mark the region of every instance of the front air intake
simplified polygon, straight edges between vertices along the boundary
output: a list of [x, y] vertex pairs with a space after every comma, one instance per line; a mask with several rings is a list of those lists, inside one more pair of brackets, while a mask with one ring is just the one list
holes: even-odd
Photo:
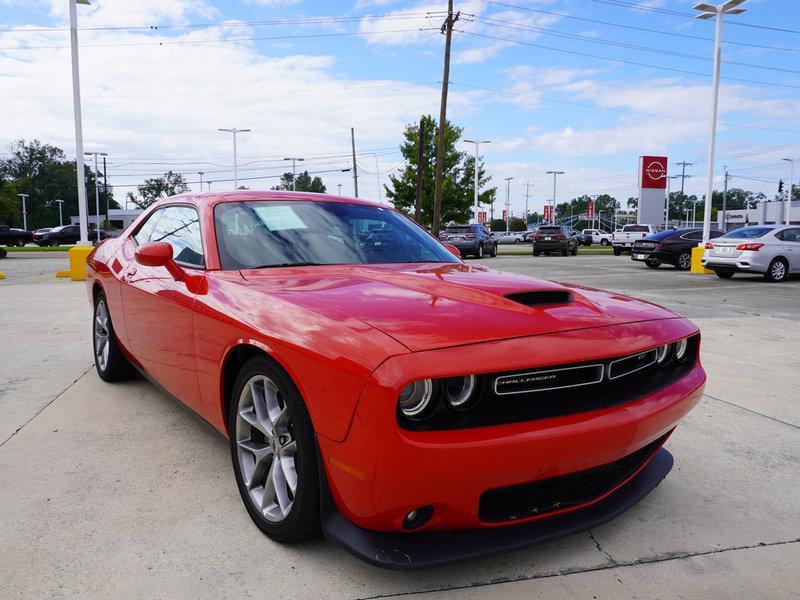
[[506, 298], [526, 306], [547, 306], [568, 304], [572, 302], [573, 298], [572, 294], [568, 291], [556, 290], [545, 290], [543, 291], [537, 291], [517, 292], [506, 295]]

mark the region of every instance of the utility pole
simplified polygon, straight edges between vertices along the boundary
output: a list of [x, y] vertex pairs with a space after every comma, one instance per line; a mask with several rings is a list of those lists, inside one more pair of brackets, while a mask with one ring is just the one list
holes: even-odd
[[60, 199], [56, 199], [55, 202], [58, 203], [59, 211], [59, 226], [63, 226], [62, 206], [64, 202], [64, 200]]
[[552, 203], [551, 220], [550, 224], [553, 225], [555, 224], [555, 219], [556, 197], [556, 184], [557, 176], [566, 172], [553, 170], [545, 173], [553, 175], [553, 196]]
[[203, 171], [199, 171], [198, 174], [200, 177], [200, 191], [202, 194], [203, 188], [203, 181], [204, 173]]
[[722, 206], [723, 214], [723, 231], [727, 232], [727, 194], [729, 177], [728, 168], [726, 164], [723, 168], [724, 168], [724, 177], [723, 200]]
[[525, 195], [525, 218], [526, 230], [528, 225], [529, 208], [529, 204], [530, 188], [531, 184], [528, 180], [525, 185], [526, 190]]
[[681, 178], [681, 195], [684, 196], [684, 182], [686, 178], [690, 178], [692, 175], [686, 175], [685, 172], [687, 166], [693, 166], [693, 164], [685, 161], [674, 163], [675, 166], [682, 166], [681, 176], [677, 176]]
[[438, 237], [440, 222], [442, 186], [446, 121], [446, 114], [449, 79], [450, 58], [453, 24], [459, 19], [460, 13], [453, 14], [453, 0], [448, 0], [448, 14], [441, 28], [441, 33], [445, 34], [445, 51], [439, 121], [435, 175], [434, 202], [432, 226], [431, 230], [434, 237]]
[[793, 197], [794, 159], [790, 158], [783, 158], [782, 160], [789, 162], [790, 166], [790, 171], [787, 189], [787, 202], [785, 206], [785, 224], [788, 225], [790, 224], [790, 216], [791, 202]]
[[107, 153], [94, 151], [96, 152], [84, 152], [85, 155], [89, 156], [94, 155], [94, 170], [93, 175], [95, 191], [96, 205], [96, 240], [99, 245], [100, 239], [100, 210], [98, 178], [98, 155], [107, 156]]
[[27, 220], [26, 201], [29, 196], [28, 194], [21, 193], [17, 194], [21, 199], [22, 203], [23, 228], [23, 229], [27, 230]]
[[106, 157], [104, 154], [103, 159], [103, 171], [104, 185], [104, 196], [106, 207], [106, 223], [110, 219], [108, 218], [110, 205], [108, 196], [107, 185], [107, 174]]
[[418, 135], [417, 176], [415, 198], [415, 207], [414, 218], [417, 223], [420, 223], [421, 213], [421, 206], [424, 171], [425, 124], [424, 116], [420, 121]]
[[77, 4], [90, 5], [89, 0], [69, 0], [71, 54], [74, 122], [76, 145], [76, 160], [78, 205], [80, 240], [77, 245], [86, 246], [90, 245], [88, 238], [88, 228], [87, 215], [88, 211], [85, 182], [83, 141], [82, 132], [81, 102], [79, 68], [78, 36], [77, 31]]
[[506, 197], [506, 213], [505, 217], [506, 225], [506, 232], [510, 231], [510, 181], [515, 177], [506, 177], [505, 180], [507, 184]]
[[232, 133], [233, 137], [233, 150], [234, 184], [234, 190], [238, 190], [238, 173], [237, 150], [237, 134], [252, 131], [249, 129], [245, 129], [231, 128], [227, 129], [223, 128], [219, 128], [218, 131]]
[[352, 158], [352, 164], [354, 187], [354, 195], [357, 199], [359, 197], [358, 188], [358, 177], [356, 161], [356, 153], [355, 146], [354, 129], [355, 128], [351, 127], [351, 136]]
[[292, 191], [296, 191], [296, 162], [300, 161], [300, 162], [304, 161], [304, 158], [298, 157], [289, 157], [282, 159], [285, 161], [292, 161]]

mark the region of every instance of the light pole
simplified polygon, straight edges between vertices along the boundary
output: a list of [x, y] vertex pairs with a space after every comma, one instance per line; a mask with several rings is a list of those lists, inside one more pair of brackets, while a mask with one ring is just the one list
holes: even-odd
[[509, 229], [510, 217], [510, 181], [514, 179], [514, 177], [506, 177], [505, 180], [507, 185], [506, 196], [506, 220], [505, 218], [506, 224], [506, 232], [509, 232], [510, 228]]
[[88, 156], [94, 155], [94, 182], [96, 202], [96, 237], [98, 244], [100, 241], [100, 219], [98, 173], [98, 155], [106, 157], [108, 153], [102, 152], [90, 152], [88, 151], [83, 153]]
[[218, 131], [232, 133], [233, 137], [233, 146], [234, 186], [234, 190], [238, 190], [238, 175], [237, 152], [237, 134], [252, 131], [249, 129], [227, 128], [219, 128]]
[[478, 166], [479, 154], [479, 145], [482, 143], [491, 143], [491, 140], [463, 140], [467, 143], [471, 143], [475, 145], [474, 158], [474, 222], [478, 224], [479, 198], [479, 170]]
[[556, 195], [556, 186], [557, 176], [566, 172], [553, 170], [545, 173], [553, 175], [553, 197], [552, 202], [551, 221], [551, 225], [555, 225], [555, 217]]
[[785, 208], [785, 224], [788, 225], [790, 224], [790, 215], [791, 203], [793, 195], [793, 181], [794, 159], [788, 158], [781, 159], [790, 163], [790, 171], [788, 183], [787, 194], [787, 202]]
[[721, 46], [723, 15], [728, 14], [740, 14], [746, 9], [736, 8], [746, 0], [727, 0], [726, 2], [716, 5], [701, 3], [694, 6], [695, 10], [703, 11], [696, 18], [705, 19], [716, 18], [716, 24], [711, 103], [711, 117], [707, 156], [707, 188], [704, 213], [703, 234], [703, 241], [698, 245], [704, 247], [710, 238], [710, 226], [713, 183], [715, 145], [718, 105], [721, 52]]
[[59, 226], [63, 226], [62, 207], [64, 200], [60, 199], [56, 199], [55, 202], [58, 203], [59, 211]]
[[203, 179], [204, 173], [203, 171], [199, 171], [198, 173], [200, 177], [200, 191], [202, 194], [203, 190]]
[[292, 191], [296, 191], [296, 162], [300, 161], [300, 162], [304, 161], [304, 158], [298, 157], [289, 157], [282, 159], [285, 161], [292, 161]]
[[338, 195], [341, 196], [341, 191], [342, 185], [340, 182], [338, 185], [337, 183], [338, 191]]
[[26, 201], [29, 196], [28, 194], [20, 193], [16, 194], [21, 198], [22, 202], [23, 229], [27, 230], [27, 220]]
[[77, 8], [75, 4], [90, 5], [89, 0], [69, 0], [72, 78], [73, 94], [73, 105], [76, 147], [76, 163], [80, 238], [78, 245], [86, 246], [90, 244], [88, 237], [87, 215], [88, 211], [86, 194], [83, 151], [80, 86], [78, 42], [77, 31]]

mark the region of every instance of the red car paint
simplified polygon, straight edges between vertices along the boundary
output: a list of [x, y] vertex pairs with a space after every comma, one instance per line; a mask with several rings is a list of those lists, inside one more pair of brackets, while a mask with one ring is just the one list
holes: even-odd
[[[615, 357], [643, 351], [697, 333], [697, 326], [660, 306], [612, 293], [490, 270], [461, 263], [318, 266], [222, 271], [216, 249], [213, 209], [220, 202], [274, 199], [360, 202], [335, 196], [276, 192], [239, 192], [176, 196], [154, 205], [191, 204], [199, 209], [206, 269], [186, 269], [178, 280], [163, 266], [146, 266], [135, 260], [136, 244], [132, 236], [149, 210], [121, 236], [97, 247], [88, 258], [87, 287], [91, 299], [97, 285], [104, 291], [120, 345], [131, 361], [226, 436], [223, 377], [226, 360], [235, 347], [246, 343], [272, 355], [292, 377], [309, 409], [332, 494], [340, 513], [362, 528], [400, 532], [403, 517], [412, 509], [431, 503], [436, 510], [424, 530], [506, 526], [481, 522], [477, 515], [478, 498], [485, 490], [583, 470], [622, 458], [670, 431], [701, 398], [706, 375], [698, 361], [685, 377], [654, 393], [626, 404], [580, 414], [494, 426], [444, 431], [408, 431], [397, 425], [397, 395], [411, 380], [524, 369]], [[571, 290], [575, 301], [563, 306], [525, 307], [502, 296], [506, 293], [535, 290]]]

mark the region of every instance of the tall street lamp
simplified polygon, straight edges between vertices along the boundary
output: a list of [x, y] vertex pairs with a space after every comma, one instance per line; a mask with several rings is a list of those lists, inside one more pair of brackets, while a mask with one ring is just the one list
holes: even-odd
[[76, 162], [80, 239], [77, 245], [90, 246], [88, 238], [87, 212], [88, 214], [85, 182], [82, 129], [79, 65], [77, 26], [77, 8], [75, 4], [90, 5], [89, 0], [69, 0], [72, 78], [73, 94], [73, 105], [76, 147]]
[[474, 158], [474, 222], [478, 224], [479, 198], [479, 170], [478, 166], [479, 154], [479, 145], [482, 143], [491, 143], [491, 140], [463, 140], [467, 143], [471, 143], [475, 145]]
[[713, 186], [714, 160], [718, 105], [721, 52], [721, 46], [723, 15], [728, 14], [740, 14], [746, 10], [738, 7], [746, 0], [729, 0], [717, 5], [702, 3], [697, 4], [693, 8], [702, 12], [696, 18], [705, 19], [716, 18], [716, 24], [714, 58], [711, 100], [711, 117], [707, 156], [707, 188], [704, 213], [703, 234], [702, 247], [710, 240], [711, 209]]
[[557, 176], [566, 173], [563, 171], [552, 170], [545, 173], [553, 175], [553, 196], [552, 203], [551, 220], [550, 224], [553, 225], [555, 224], [555, 214], [556, 198], [556, 194]]
[[790, 166], [789, 178], [788, 182], [787, 193], [787, 202], [785, 206], [785, 224], [788, 225], [790, 224], [790, 215], [791, 203], [793, 195], [794, 159], [788, 158], [784, 158], [781, 160], [789, 162]]
[[338, 195], [341, 196], [341, 191], [342, 185], [340, 182], [338, 185], [337, 183], [338, 191]]
[[107, 153], [103, 152], [92, 152], [88, 151], [83, 153], [88, 156], [94, 155], [94, 182], [96, 202], [96, 236], [98, 245], [100, 241], [100, 219], [98, 173], [98, 156], [107, 156]]
[[203, 171], [199, 171], [198, 173], [200, 178], [200, 191], [202, 194], [203, 190], [203, 179], [204, 173]]
[[506, 177], [505, 180], [507, 184], [506, 197], [506, 213], [505, 217], [506, 225], [506, 232], [510, 231], [509, 230], [510, 216], [510, 181], [515, 177]]
[[304, 158], [298, 157], [287, 157], [282, 160], [292, 162], [292, 191], [296, 191], [296, 162], [300, 161], [300, 162], [304, 161]]
[[219, 128], [218, 131], [232, 133], [233, 139], [233, 149], [234, 183], [234, 190], [238, 190], [238, 175], [237, 152], [237, 134], [252, 131], [249, 129], [227, 128]]
[[23, 229], [27, 230], [27, 220], [26, 201], [29, 196], [28, 194], [21, 193], [17, 194], [21, 199], [22, 203], [23, 228]]
[[56, 199], [55, 202], [58, 203], [59, 211], [59, 226], [63, 226], [62, 207], [64, 200], [60, 199]]

